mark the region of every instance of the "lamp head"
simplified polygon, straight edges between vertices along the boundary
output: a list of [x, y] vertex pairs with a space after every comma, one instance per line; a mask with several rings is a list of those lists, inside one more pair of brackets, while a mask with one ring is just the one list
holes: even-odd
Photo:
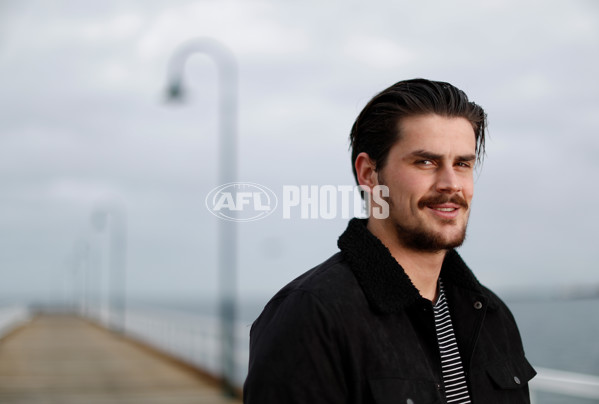
[[181, 81], [177, 80], [173, 80], [169, 85], [167, 91], [167, 101], [172, 102], [182, 102], [185, 97], [185, 93]]

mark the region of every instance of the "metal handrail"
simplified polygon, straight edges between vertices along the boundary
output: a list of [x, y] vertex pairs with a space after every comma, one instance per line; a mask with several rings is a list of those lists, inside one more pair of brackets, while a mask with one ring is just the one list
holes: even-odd
[[31, 314], [29, 310], [26, 306], [20, 305], [15, 305], [9, 306], [0, 307], [0, 339], [11, 332], [11, 331], [30, 320]]
[[542, 392], [555, 393], [578, 398], [599, 399], [599, 377], [586, 374], [558, 370], [539, 367], [535, 367], [537, 374], [530, 382], [531, 396], [532, 403], [536, 403], [537, 396], [538, 392]]
[[[218, 352], [216, 348], [221, 337], [216, 319], [211, 316], [204, 316], [173, 310], [139, 306], [135, 308], [129, 307], [127, 319], [126, 333], [131, 337], [145, 342], [159, 349], [209, 373], [217, 374], [221, 372], [217, 356]], [[531, 403], [538, 403], [538, 394], [542, 392], [546, 393], [559, 394], [578, 398], [599, 399], [599, 377], [591, 375], [539, 367], [534, 366], [538, 374], [530, 381]], [[236, 328], [236, 359], [239, 371], [236, 376], [235, 381], [238, 385], [242, 384], [246, 374], [241, 370], [246, 368], [249, 357], [249, 324], [239, 323]], [[89, 313], [100, 323], [108, 316], [93, 312]]]
[[[223, 334], [216, 317], [184, 312], [173, 309], [162, 309], [140, 305], [127, 308], [127, 313], [124, 332], [131, 338], [140, 341], [205, 372], [218, 377], [223, 372], [218, 348]], [[235, 348], [233, 359], [236, 365], [236, 372], [232, 380], [237, 386], [241, 386], [245, 377], [245, 372], [249, 358], [249, 325], [238, 321], [234, 328]], [[105, 320], [110, 317], [101, 309], [95, 309], [82, 314], [105, 327], [109, 326]]]

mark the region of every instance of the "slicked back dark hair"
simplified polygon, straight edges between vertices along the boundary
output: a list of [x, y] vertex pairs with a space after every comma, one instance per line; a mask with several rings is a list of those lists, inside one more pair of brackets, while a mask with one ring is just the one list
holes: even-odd
[[418, 79], [401, 81], [382, 91], [370, 100], [356, 119], [350, 134], [353, 173], [358, 184], [357, 174], [355, 166], [356, 157], [362, 152], [366, 152], [375, 163], [375, 169], [378, 171], [384, 168], [390, 149], [402, 137], [399, 128], [399, 123], [402, 118], [421, 115], [434, 114], [446, 117], [462, 117], [468, 120], [473, 127], [475, 136], [477, 161], [481, 162], [484, 155], [486, 123], [486, 114], [482, 107], [470, 101], [463, 91], [448, 83], [423, 79]]

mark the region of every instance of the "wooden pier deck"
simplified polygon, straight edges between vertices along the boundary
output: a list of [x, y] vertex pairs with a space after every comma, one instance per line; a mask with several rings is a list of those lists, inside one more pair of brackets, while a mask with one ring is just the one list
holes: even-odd
[[187, 368], [156, 353], [75, 316], [61, 315], [40, 315], [21, 328], [0, 340], [0, 403], [7, 404], [211, 404], [235, 404], [241, 401], [224, 397], [216, 383]]

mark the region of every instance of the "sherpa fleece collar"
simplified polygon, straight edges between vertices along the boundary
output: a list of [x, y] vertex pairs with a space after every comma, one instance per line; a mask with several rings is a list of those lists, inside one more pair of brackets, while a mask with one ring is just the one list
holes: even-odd
[[[415, 287], [406, 273], [393, 257], [386, 246], [366, 228], [367, 220], [354, 218], [350, 221], [346, 230], [340, 237], [338, 241], [338, 246], [361, 286], [370, 304], [375, 308], [384, 313], [397, 312], [421, 299], [420, 293]], [[452, 249], [447, 253], [442, 265], [441, 274], [444, 283], [452, 283], [456, 286], [472, 290], [477, 293], [484, 293], [480, 284], [456, 251]]]

